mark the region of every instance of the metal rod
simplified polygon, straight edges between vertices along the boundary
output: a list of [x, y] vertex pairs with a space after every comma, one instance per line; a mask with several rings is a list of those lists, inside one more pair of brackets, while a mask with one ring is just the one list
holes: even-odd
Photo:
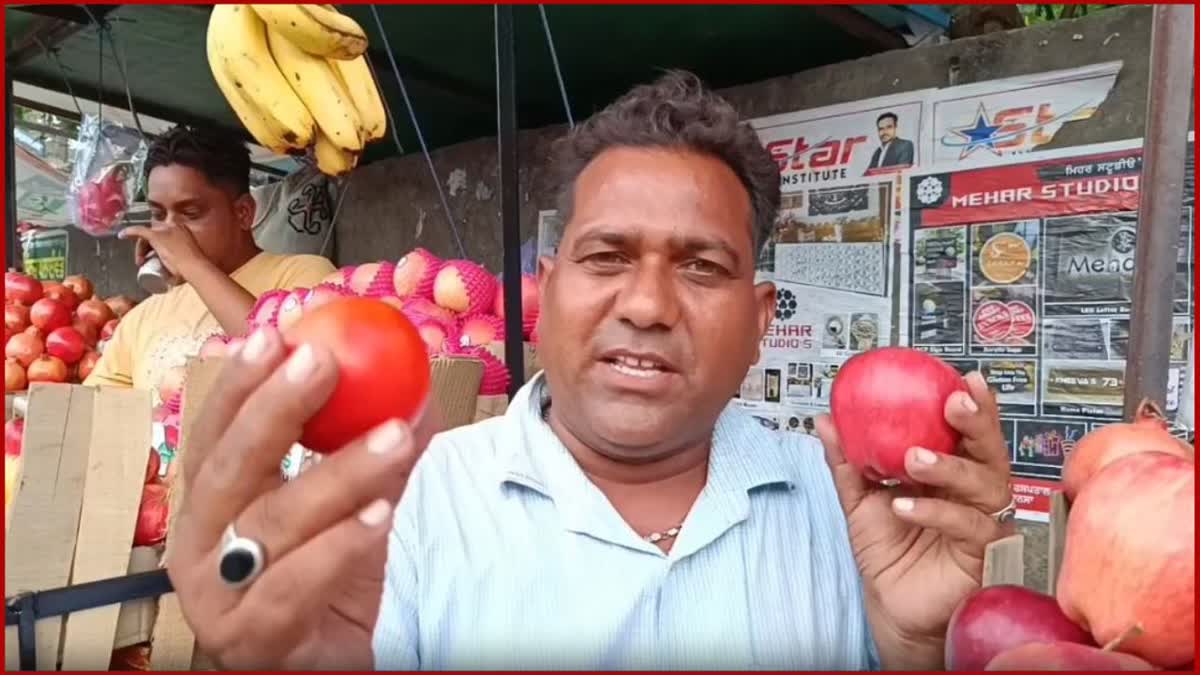
[[568, 97], [563, 76], [548, 19], [544, 4], [539, 4], [538, 7], [552, 62], [569, 127], [573, 128], [575, 124]]
[[1153, 10], [1148, 98], [1135, 259], [1129, 347], [1124, 392], [1124, 415], [1130, 419], [1143, 397], [1165, 405], [1173, 318], [1173, 299], [1181, 224], [1181, 212], [1191, 85], [1193, 74], [1194, 8], [1190, 5], [1155, 5]]
[[503, 249], [503, 273], [505, 317], [505, 360], [511, 376], [509, 392], [511, 398], [524, 383], [524, 353], [522, 324], [520, 202], [516, 72], [515, 29], [512, 5], [494, 5], [496, 68], [499, 183], [499, 192]]
[[20, 253], [21, 245], [18, 231], [16, 193], [15, 146], [15, 108], [13, 98], [13, 78], [11, 69], [6, 69], [5, 113], [6, 141], [4, 145], [6, 157], [6, 198], [7, 202], [5, 246], [6, 252], [6, 269], [16, 269], [20, 267], [21, 257]]

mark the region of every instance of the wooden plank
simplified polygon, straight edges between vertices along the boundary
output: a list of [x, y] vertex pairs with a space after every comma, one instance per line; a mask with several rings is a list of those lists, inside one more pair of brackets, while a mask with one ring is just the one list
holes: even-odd
[[[157, 598], [146, 598], [122, 603], [116, 627], [113, 650], [150, 641], [158, 605]], [[127, 574], [136, 574], [155, 570], [159, 568], [160, 552], [157, 547], [140, 546], [132, 548]]]
[[[95, 393], [93, 419], [104, 423], [93, 423], [88, 477], [85, 488], [71, 583], [75, 585], [122, 576], [128, 573], [135, 529], [151, 444], [152, 402], [148, 391], [122, 388], [100, 388]], [[110, 662], [121, 605], [116, 604], [71, 614], [67, 619], [64, 639], [63, 670], [80, 671], [106, 670]]]
[[1055, 595], [1057, 581], [1061, 569], [1066, 537], [1066, 529], [1069, 511], [1069, 506], [1062, 491], [1056, 491], [1051, 495], [1049, 522], [1048, 547], [1047, 594]]
[[[181, 462], [176, 469], [170, 499], [168, 533], [164, 564], [169, 564], [172, 537], [171, 533], [175, 531], [176, 520], [185, 492], [185, 479], [182, 459], [190, 447], [196, 422], [205, 400], [215, 384], [224, 363], [222, 359], [192, 360], [189, 365], [184, 387], [184, 404], [182, 412], [180, 443], [174, 461]], [[152, 670], [186, 671], [192, 668], [195, 649], [195, 637], [187, 623], [176, 595], [172, 593], [160, 598], [158, 614], [154, 628], [150, 666]]]
[[[69, 583], [86, 480], [93, 408], [94, 390], [80, 386], [36, 383], [30, 389], [25, 431], [21, 486], [13, 502], [12, 524], [5, 541], [5, 595], [64, 587]], [[62, 617], [51, 617], [38, 621], [36, 629], [37, 670], [56, 670], [61, 642]], [[6, 668], [11, 671], [19, 668], [16, 627], [6, 628]]]
[[987, 545], [985, 552], [983, 578], [983, 586], [1004, 585], [1024, 585], [1024, 537], [1019, 533], [993, 542]]

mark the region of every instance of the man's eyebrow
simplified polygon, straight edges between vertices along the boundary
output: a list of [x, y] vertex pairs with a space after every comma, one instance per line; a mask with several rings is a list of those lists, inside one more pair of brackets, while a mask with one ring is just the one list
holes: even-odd
[[574, 247], [595, 243], [604, 244], [617, 248], [624, 248], [636, 243], [639, 238], [622, 233], [597, 229], [584, 234], [574, 241]]
[[716, 252], [726, 255], [731, 258], [735, 266], [740, 266], [741, 257], [735, 249], [723, 240], [712, 238], [689, 236], [675, 236], [672, 241], [673, 248], [692, 254], [708, 252]]

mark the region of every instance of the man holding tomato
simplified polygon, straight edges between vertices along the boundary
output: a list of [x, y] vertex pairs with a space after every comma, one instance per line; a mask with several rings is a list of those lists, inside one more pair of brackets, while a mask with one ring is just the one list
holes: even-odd
[[178, 391], [187, 360], [195, 356], [206, 339], [215, 334], [241, 336], [245, 331], [245, 322], [257, 296], [269, 290], [315, 285], [335, 269], [327, 259], [312, 255], [275, 255], [260, 250], [251, 231], [257, 208], [249, 186], [250, 167], [249, 150], [240, 139], [223, 133], [179, 126], [156, 138], [146, 155], [147, 198], [152, 220], [151, 227], [127, 227], [119, 236], [136, 239], [135, 261], [141, 266], [151, 248], [182, 283], [137, 305], [121, 322], [85, 384], [144, 388], [155, 392]]
[[946, 420], [964, 435], [958, 456], [911, 450], [905, 467], [922, 488], [901, 493], [871, 485], [844, 459], [829, 421], [817, 423], [825, 450], [811, 436], [771, 434], [730, 403], [774, 314], [774, 287], [755, 282], [754, 261], [779, 208], [779, 169], [732, 107], [687, 74], [671, 73], [652, 85], [638, 87], [560, 140], [551, 165], [560, 178], [564, 235], [557, 257], [540, 261], [542, 372], [524, 386], [504, 416], [430, 437], [428, 429], [393, 420], [339, 451], [285, 486], [275, 478], [277, 463], [337, 383], [336, 353], [320, 343], [289, 351], [274, 331], [256, 332], [234, 356], [202, 413], [186, 463], [187, 490], [168, 570], [200, 648], [227, 668], [550, 669], [940, 669], [946, 624], [956, 604], [980, 585], [985, 545], [1011, 532], [1008, 458], [994, 399], [977, 373], [945, 405]]

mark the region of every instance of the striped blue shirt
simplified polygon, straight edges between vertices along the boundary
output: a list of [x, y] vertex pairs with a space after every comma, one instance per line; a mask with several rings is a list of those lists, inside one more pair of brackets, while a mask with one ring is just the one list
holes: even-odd
[[863, 670], [875, 668], [878, 661], [866, 620], [860, 578], [849, 545], [847, 529], [819, 443], [809, 436], [771, 432], [731, 404], [716, 423], [707, 483], [668, 554], [640, 538], [585, 475], [540, 414], [546, 385], [540, 376], [520, 390], [505, 415], [436, 436], [415, 470], [397, 512], [389, 550], [382, 606], [373, 641], [377, 670], [567, 669], [793, 669]]

